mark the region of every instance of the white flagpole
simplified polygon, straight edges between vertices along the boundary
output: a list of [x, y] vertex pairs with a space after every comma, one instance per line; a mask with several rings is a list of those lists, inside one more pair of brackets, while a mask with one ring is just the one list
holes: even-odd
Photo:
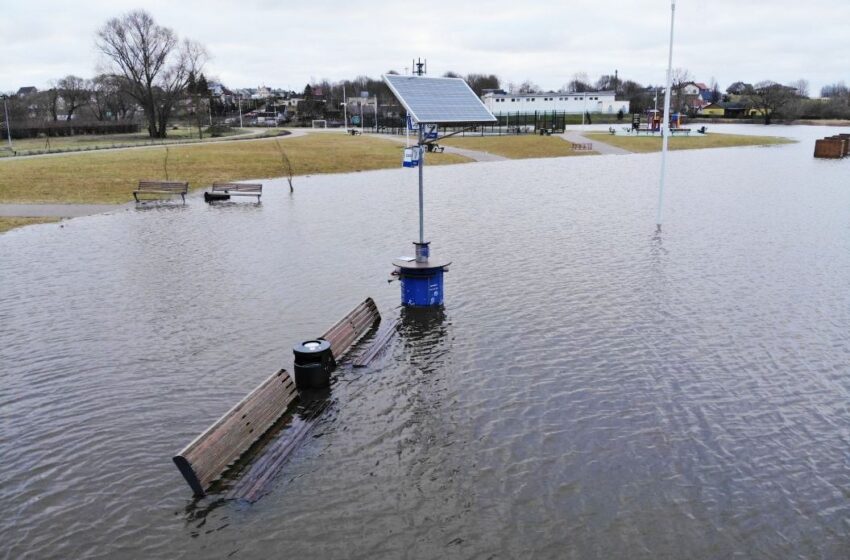
[[668, 144], [670, 113], [672, 78], [672, 60], [674, 31], [675, 11], [675, 0], [671, 0], [671, 14], [670, 37], [666, 86], [664, 102], [664, 108], [661, 131], [662, 131], [662, 145], [661, 168], [659, 187], [659, 195], [657, 213], [657, 231], [661, 232], [663, 201], [663, 195], [666, 171], [666, 157], [668, 149]]

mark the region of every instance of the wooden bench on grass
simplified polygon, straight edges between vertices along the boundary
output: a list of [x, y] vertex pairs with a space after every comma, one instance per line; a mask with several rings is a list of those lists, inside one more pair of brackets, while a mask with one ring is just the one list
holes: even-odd
[[672, 128], [670, 129], [671, 135], [673, 135], [682, 134], [688, 137], [692, 129], [688, 128]]
[[571, 143], [571, 149], [575, 151], [592, 151], [593, 149], [592, 143]]
[[134, 198], [137, 203], [140, 202], [139, 195], [173, 195], [180, 194], [185, 204], [185, 196], [188, 191], [188, 182], [166, 181], [140, 181], [137, 188], [133, 193]]
[[256, 196], [259, 202], [262, 192], [263, 185], [258, 183], [213, 183], [210, 192], [214, 194], [223, 194], [233, 196]]

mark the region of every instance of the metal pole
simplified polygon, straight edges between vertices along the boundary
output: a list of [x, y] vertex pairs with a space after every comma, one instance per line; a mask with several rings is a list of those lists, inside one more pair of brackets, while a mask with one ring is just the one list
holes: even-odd
[[363, 110], [363, 102], [361, 97], [360, 104], [360, 114], [361, 136], [362, 134], [364, 129]]
[[419, 174], [419, 242], [424, 244], [424, 206], [423, 183], [423, 170], [425, 163], [424, 136], [424, 126], [419, 122], [419, 164], [418, 168]]
[[586, 109], [586, 98], [587, 100], [586, 92], [584, 92], [583, 97], [583, 106], [582, 121], [582, 125], [583, 129], [585, 125], [585, 117], [587, 112]]
[[240, 128], [243, 128], [243, 120], [241, 108], [241, 94], [238, 99], [239, 114], [240, 124]]
[[344, 118], [344, 128], [347, 133], [348, 120], [347, 122], [347, 99], [346, 94], [345, 85], [343, 85], [343, 96]]
[[657, 213], [657, 231], [661, 232], [663, 203], [663, 198], [666, 170], [666, 157], [668, 149], [668, 145], [669, 127], [668, 122], [671, 102], [672, 60], [674, 31], [675, 11], [675, 0], [671, 0], [671, 15], [670, 38], [668, 57], [668, 63], [665, 94], [664, 101], [664, 111], [661, 125], [662, 139], [661, 169], [659, 185], [659, 195]]
[[3, 95], [4, 106], [5, 120], [5, 125], [7, 133], [7, 137], [10, 150], [13, 150], [11, 135], [11, 128], [9, 116], [8, 112], [7, 103], [8, 96]]
[[375, 129], [376, 135], [378, 132], [378, 97], [376, 93], [375, 110]]

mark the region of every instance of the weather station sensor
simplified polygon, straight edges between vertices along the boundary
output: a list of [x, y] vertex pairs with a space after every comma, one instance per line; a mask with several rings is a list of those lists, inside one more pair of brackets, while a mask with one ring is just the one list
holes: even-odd
[[383, 80], [407, 112], [409, 128], [418, 132], [418, 144], [404, 150], [403, 167], [418, 168], [419, 190], [419, 239], [415, 243], [415, 259], [398, 259], [394, 262], [401, 285], [401, 304], [407, 307], [440, 307], [444, 301], [443, 277], [450, 264], [449, 260], [432, 258], [430, 254], [430, 242], [425, 240], [424, 227], [424, 170], [426, 149], [436, 144], [440, 129], [447, 126], [460, 127], [493, 123], [497, 120], [462, 78], [433, 78], [424, 76], [424, 64], [420, 63], [416, 65], [418, 75], [383, 75]]

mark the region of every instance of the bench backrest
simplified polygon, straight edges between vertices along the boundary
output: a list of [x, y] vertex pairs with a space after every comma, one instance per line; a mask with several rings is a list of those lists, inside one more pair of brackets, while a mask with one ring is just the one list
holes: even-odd
[[196, 494], [202, 497], [210, 484], [214, 481], [281, 417], [297, 396], [293, 378], [284, 370], [280, 370], [268, 378], [172, 459]]
[[216, 192], [220, 192], [227, 191], [231, 192], [254, 193], [262, 193], [263, 184], [239, 183], [213, 183], [211, 191]]
[[351, 312], [340, 320], [321, 337], [330, 342], [331, 350], [335, 360], [340, 359], [350, 348], [355, 342], [365, 335], [380, 317], [377, 307], [371, 298], [367, 298]]
[[188, 182], [151, 181], [140, 181], [138, 187], [137, 191], [149, 191], [186, 193], [188, 190]]

